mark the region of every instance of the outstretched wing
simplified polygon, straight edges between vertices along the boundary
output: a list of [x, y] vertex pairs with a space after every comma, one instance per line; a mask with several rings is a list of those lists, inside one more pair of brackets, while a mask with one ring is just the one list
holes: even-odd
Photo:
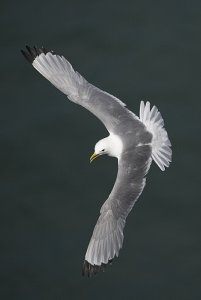
[[33, 67], [62, 92], [67, 95], [70, 100], [86, 108], [104, 123], [108, 131], [112, 131], [113, 128], [124, 120], [129, 118], [133, 121], [135, 118], [137, 123], [140, 123], [139, 119], [125, 107], [125, 104], [115, 97], [101, 90], [89, 83], [77, 72], [73, 68], [69, 62], [62, 56], [57, 55], [52, 51], [48, 51], [47, 49], [43, 48], [30, 47], [26, 46], [27, 51], [21, 50], [24, 56], [33, 66]]
[[112, 191], [108, 198], [101, 208], [100, 215], [92, 235], [85, 257], [83, 268], [83, 275], [91, 276], [102, 270], [104, 271], [105, 267], [112, 262], [113, 258], [118, 255], [123, 243], [123, 231], [125, 224], [126, 218], [138, 198], [143, 190], [146, 181], [145, 176], [149, 169], [152, 160], [151, 155], [151, 145], [142, 145], [123, 154], [122, 158], [119, 160], [118, 173], [116, 181]]

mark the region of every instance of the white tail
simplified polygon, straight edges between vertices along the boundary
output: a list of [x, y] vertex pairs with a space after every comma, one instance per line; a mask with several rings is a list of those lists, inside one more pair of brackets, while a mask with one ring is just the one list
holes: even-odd
[[146, 126], [147, 130], [151, 132], [153, 136], [152, 143], [152, 158], [162, 171], [164, 171], [165, 167], [169, 167], [169, 162], [171, 162], [172, 154], [171, 145], [167, 132], [163, 126], [164, 126], [164, 122], [162, 117], [156, 106], [153, 106], [151, 110], [150, 109], [150, 102], [146, 102], [144, 105], [144, 101], [141, 101], [140, 106], [140, 119], [144, 124]]

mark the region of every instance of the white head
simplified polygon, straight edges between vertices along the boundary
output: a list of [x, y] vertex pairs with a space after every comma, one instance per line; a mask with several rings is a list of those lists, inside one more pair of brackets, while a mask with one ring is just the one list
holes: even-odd
[[94, 154], [90, 157], [90, 162], [91, 162], [96, 158], [99, 156], [106, 154], [110, 156], [116, 157], [119, 159], [120, 156], [122, 151], [122, 143], [119, 137], [115, 136], [117, 135], [110, 134], [109, 136], [101, 140], [96, 143], [95, 148]]

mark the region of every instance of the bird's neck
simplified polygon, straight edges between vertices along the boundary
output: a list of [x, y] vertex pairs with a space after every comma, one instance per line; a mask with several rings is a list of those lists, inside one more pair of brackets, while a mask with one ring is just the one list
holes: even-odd
[[107, 139], [108, 148], [107, 151], [109, 156], [116, 157], [118, 159], [120, 158], [123, 148], [123, 144], [119, 136], [116, 135], [112, 133], [111, 132]]

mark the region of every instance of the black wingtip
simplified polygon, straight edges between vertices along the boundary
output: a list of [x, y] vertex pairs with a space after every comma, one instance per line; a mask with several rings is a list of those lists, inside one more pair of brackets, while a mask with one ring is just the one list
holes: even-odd
[[32, 64], [32, 63], [34, 59], [33, 60], [29, 53], [23, 50], [21, 50], [22, 55], [23, 55], [28, 62]]
[[99, 265], [93, 265], [89, 263], [89, 262], [85, 260], [83, 264], [82, 271], [82, 276], [86, 276], [90, 278], [91, 277], [95, 275], [100, 272], [100, 271], [105, 272], [105, 270], [108, 265], [112, 265], [112, 260], [113, 259], [109, 260], [107, 264], [102, 263], [99, 267]]
[[30, 46], [26, 45], [26, 50], [21, 50], [22, 55], [23, 55], [28, 62], [32, 64], [36, 57], [43, 53], [46, 54], [49, 52], [50, 52], [54, 55], [55, 55], [54, 51], [51, 50], [51, 51], [43, 47], [39, 48], [35, 46], [34, 46], [31, 48]]

